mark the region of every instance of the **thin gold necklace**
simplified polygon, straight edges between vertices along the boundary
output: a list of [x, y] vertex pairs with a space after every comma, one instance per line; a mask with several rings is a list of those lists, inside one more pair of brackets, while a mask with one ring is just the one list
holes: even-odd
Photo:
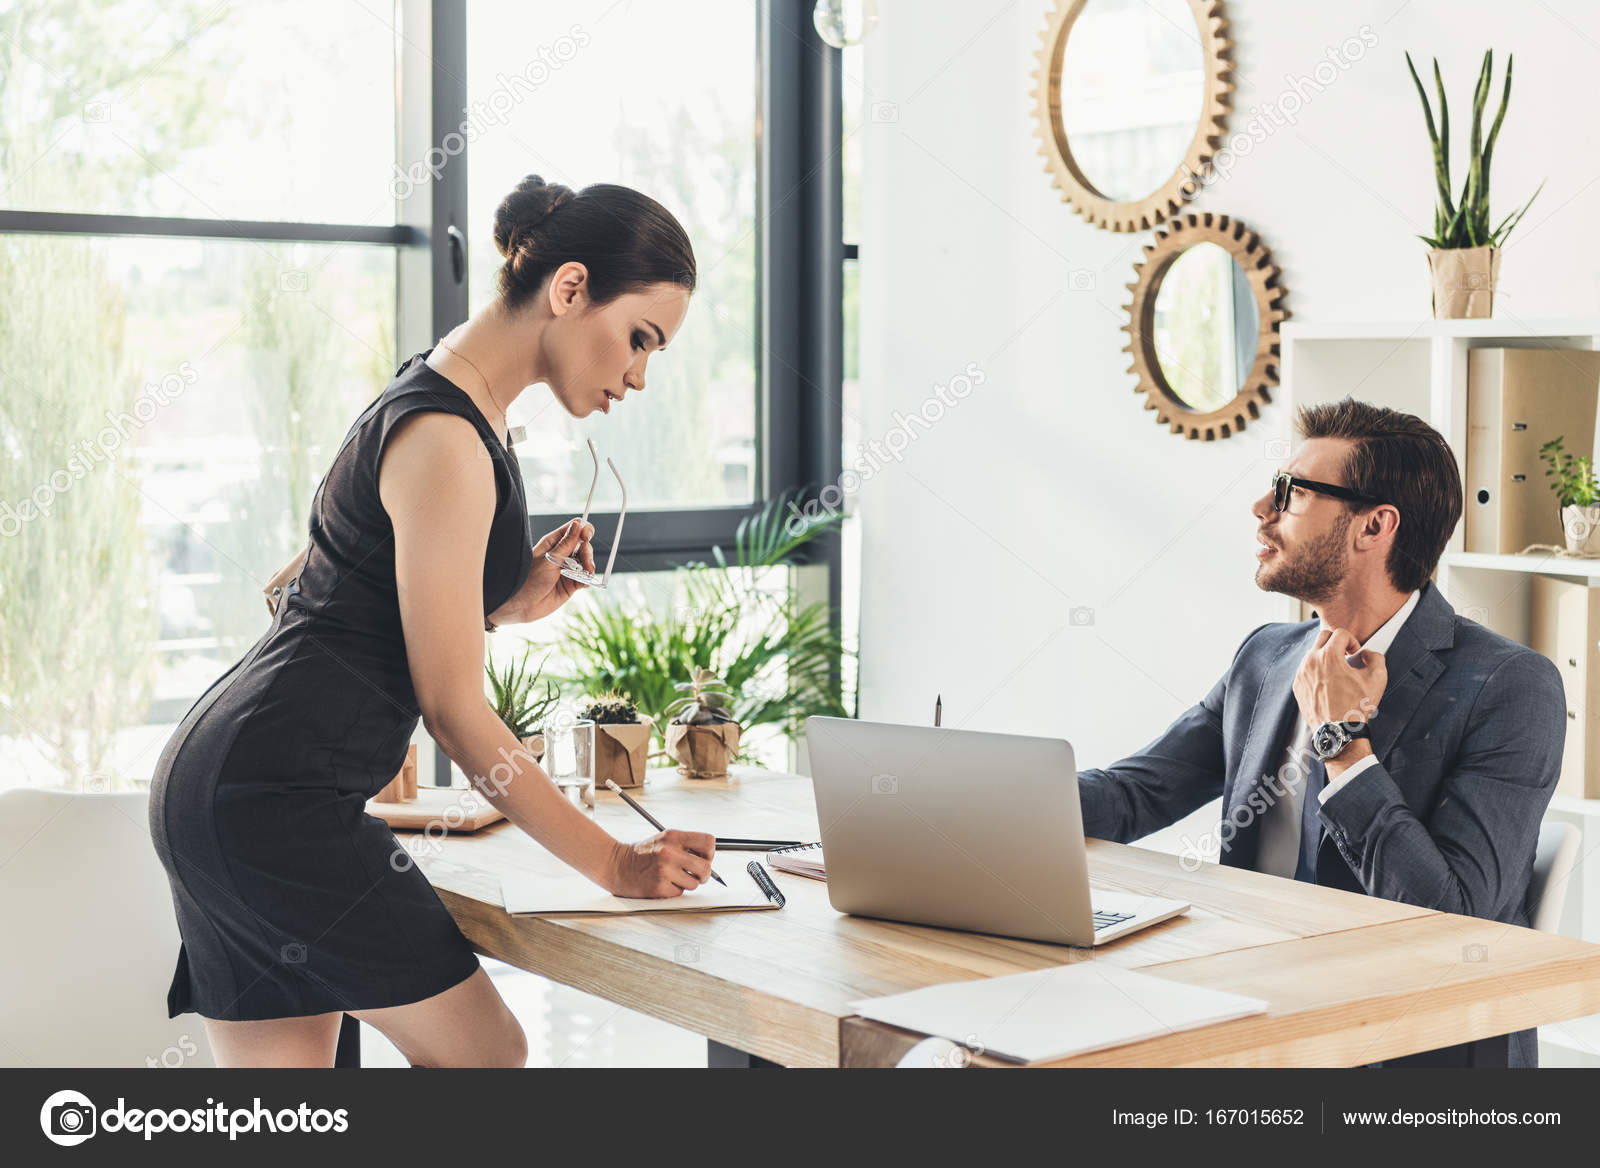
[[442, 339], [439, 339], [438, 345], [453, 354], [471, 367], [485, 386], [486, 392], [497, 409], [501, 409], [502, 419], [506, 418], [505, 408], [500, 406], [492, 391], [488, 381], [476, 364], [455, 349]]

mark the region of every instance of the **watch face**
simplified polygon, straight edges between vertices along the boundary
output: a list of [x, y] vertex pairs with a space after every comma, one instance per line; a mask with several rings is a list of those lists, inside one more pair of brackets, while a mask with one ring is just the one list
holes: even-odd
[[1313, 745], [1319, 756], [1325, 759], [1340, 752], [1349, 741], [1349, 737], [1338, 723], [1326, 723], [1316, 729], [1313, 738]]

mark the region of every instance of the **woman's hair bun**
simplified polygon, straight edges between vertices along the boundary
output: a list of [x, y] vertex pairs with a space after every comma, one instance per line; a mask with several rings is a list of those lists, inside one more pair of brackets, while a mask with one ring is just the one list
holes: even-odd
[[682, 225], [663, 205], [636, 190], [615, 184], [593, 183], [578, 190], [529, 174], [498, 204], [493, 227], [495, 245], [505, 259], [494, 279], [505, 307], [515, 311], [530, 302], [561, 267], [572, 262], [584, 268], [584, 290], [591, 305], [605, 305], [624, 293], [670, 282], [686, 293], [694, 292], [696, 265], [692, 247]]
[[495, 213], [493, 235], [497, 249], [504, 258], [511, 259], [529, 235], [547, 218], [576, 196], [572, 188], [562, 184], [546, 182], [540, 175], [528, 175], [501, 202]]

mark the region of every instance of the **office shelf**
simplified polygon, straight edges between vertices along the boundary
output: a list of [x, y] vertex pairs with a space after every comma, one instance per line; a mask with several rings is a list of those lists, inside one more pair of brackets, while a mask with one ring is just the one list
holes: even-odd
[[1367, 322], [1347, 322], [1285, 321], [1282, 327], [1282, 338], [1287, 341], [1426, 340], [1436, 338], [1535, 340], [1554, 340], [1560, 338], [1600, 336], [1600, 318], [1545, 318], [1522, 321], [1508, 316], [1485, 319], [1455, 320], [1422, 319]]
[[1600, 582], [1600, 559], [1580, 559], [1549, 554], [1506, 554], [1447, 552], [1440, 562], [1448, 569], [1473, 569], [1540, 574], [1582, 578], [1594, 582]]

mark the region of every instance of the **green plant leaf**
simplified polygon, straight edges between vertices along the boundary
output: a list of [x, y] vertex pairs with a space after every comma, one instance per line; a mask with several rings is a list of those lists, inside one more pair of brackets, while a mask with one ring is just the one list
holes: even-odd
[[[1448, 143], [1442, 140], [1436, 128], [1433, 113], [1428, 97], [1408, 52], [1404, 56], [1423, 107], [1425, 122], [1434, 158], [1436, 181], [1440, 211], [1436, 213], [1436, 232], [1438, 229], [1438, 215], [1448, 217], [1453, 211], [1450, 194]], [[1437, 59], [1434, 63], [1436, 77], [1438, 72]]]
[[1489, 198], [1491, 183], [1490, 175], [1494, 147], [1507, 110], [1511, 89], [1514, 57], [1508, 54], [1502, 97], [1498, 111], [1491, 127], [1482, 151], [1480, 200], [1481, 206], [1479, 217], [1486, 239], [1492, 239], [1492, 233], [1488, 231], [1490, 208]]
[[1519, 211], [1515, 212], [1515, 218], [1508, 217], [1508, 222], [1503, 222], [1492, 237], [1492, 241], [1497, 245], [1506, 238], [1515, 228], [1534, 200], [1542, 190], [1545, 181], [1541, 181], [1539, 186], [1530, 198]]

